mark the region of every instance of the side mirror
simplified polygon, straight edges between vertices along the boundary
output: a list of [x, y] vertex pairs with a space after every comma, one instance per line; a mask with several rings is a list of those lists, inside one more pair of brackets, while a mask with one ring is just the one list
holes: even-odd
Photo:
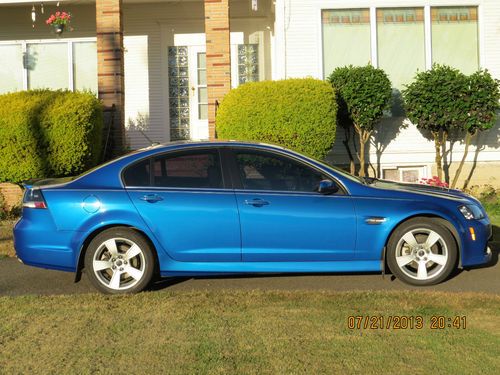
[[331, 180], [325, 179], [327, 180], [324, 180], [320, 181], [317, 191], [321, 194], [327, 195], [329, 194], [333, 194], [339, 191], [339, 187], [336, 183]]

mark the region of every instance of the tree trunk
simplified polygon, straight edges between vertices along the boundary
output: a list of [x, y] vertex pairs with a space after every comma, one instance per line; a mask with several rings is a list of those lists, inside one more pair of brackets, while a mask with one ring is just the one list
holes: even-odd
[[476, 145], [472, 165], [467, 177], [466, 178], [463, 185], [462, 190], [466, 190], [468, 187], [473, 175], [477, 165], [477, 160], [480, 152], [483, 148], [484, 147], [480, 145], [481, 132], [476, 132], [477, 136], [476, 141]]
[[441, 141], [439, 132], [432, 132], [434, 138], [435, 146], [435, 160], [437, 171], [437, 176], [442, 182], [443, 172], [442, 167], [441, 146]]
[[371, 131], [364, 130], [360, 127], [355, 125], [355, 127], [359, 135], [360, 144], [359, 157], [360, 165], [359, 174], [360, 178], [365, 176], [365, 151], [366, 143], [369, 139], [371, 135]]
[[[441, 136], [441, 160], [443, 173], [444, 177], [444, 182], [448, 183], [448, 185], [450, 181], [449, 174], [449, 168], [450, 166], [448, 160], [446, 148], [447, 148], [447, 143], [448, 135], [447, 131], [442, 131]], [[451, 154], [450, 156], [450, 161], [451, 159]]]
[[477, 130], [474, 134], [472, 134], [467, 131], [466, 133], [465, 140], [465, 148], [463, 156], [456, 172], [453, 181], [451, 185], [451, 188], [455, 188], [457, 183], [467, 156], [468, 155], [468, 151], [472, 138], [473, 137], [477, 134]]
[[353, 155], [349, 146], [349, 142], [351, 133], [347, 128], [344, 128], [344, 133], [345, 137], [343, 141], [342, 142], [344, 145], [348, 154], [350, 162], [350, 173], [354, 175], [355, 173], [355, 164]]

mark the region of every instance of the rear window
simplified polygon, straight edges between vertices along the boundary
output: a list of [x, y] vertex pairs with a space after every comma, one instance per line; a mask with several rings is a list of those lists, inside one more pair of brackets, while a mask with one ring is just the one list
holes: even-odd
[[201, 151], [183, 153], [169, 154], [155, 158], [153, 165], [153, 182], [155, 187], [205, 188], [222, 188], [223, 184], [220, 160], [219, 155], [217, 150], [205, 150]]
[[138, 187], [146, 186], [150, 186], [150, 159], [146, 159], [129, 167], [124, 171], [123, 178], [125, 186], [140, 186]]
[[172, 153], [154, 157], [151, 164], [151, 158], [142, 161], [132, 165], [126, 169], [123, 174], [123, 179], [125, 186], [132, 187], [141, 187], [150, 186], [170, 188], [223, 188], [223, 183], [220, 159], [219, 154], [217, 150], [197, 150]]

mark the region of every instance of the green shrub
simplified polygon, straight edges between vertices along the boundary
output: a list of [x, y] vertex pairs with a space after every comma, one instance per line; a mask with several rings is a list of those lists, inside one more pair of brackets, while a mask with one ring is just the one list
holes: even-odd
[[48, 91], [29, 91], [0, 95], [0, 182], [19, 182], [26, 179], [44, 177], [46, 173], [45, 153], [41, 144], [41, 133], [38, 119], [43, 108], [48, 104], [55, 94]]
[[102, 107], [99, 101], [94, 95], [84, 92], [68, 92], [54, 99], [42, 112], [40, 118], [40, 127], [43, 134], [45, 152], [48, 156], [47, 161], [47, 170], [50, 176], [65, 176], [78, 174], [100, 162], [102, 126], [103, 120]]
[[19, 183], [28, 179], [68, 175], [81, 172], [97, 163], [99, 158], [101, 146], [102, 116], [102, 107], [98, 100], [90, 93], [83, 93], [64, 91], [34, 90], [0, 95], [0, 182], [8, 182]]
[[268, 142], [286, 147], [319, 159], [323, 159], [332, 147], [335, 139], [336, 121], [336, 105], [332, 86], [323, 81], [308, 78], [306, 79], [290, 79], [278, 81], [267, 81], [244, 84], [232, 90], [226, 95], [217, 111], [217, 134], [219, 138], [246, 141]]

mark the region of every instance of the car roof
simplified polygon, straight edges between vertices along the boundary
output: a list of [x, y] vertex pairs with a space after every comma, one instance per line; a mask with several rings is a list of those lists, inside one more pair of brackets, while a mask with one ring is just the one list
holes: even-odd
[[217, 147], [218, 146], [259, 146], [277, 149], [282, 150], [288, 150], [281, 146], [259, 142], [244, 141], [228, 140], [205, 140], [201, 141], [177, 141], [161, 143], [155, 143], [150, 146], [145, 147], [134, 151], [134, 154], [145, 152], [152, 150], [158, 151], [163, 149], [167, 150], [171, 148], [188, 148], [192, 146], [198, 147], [203, 146]]

